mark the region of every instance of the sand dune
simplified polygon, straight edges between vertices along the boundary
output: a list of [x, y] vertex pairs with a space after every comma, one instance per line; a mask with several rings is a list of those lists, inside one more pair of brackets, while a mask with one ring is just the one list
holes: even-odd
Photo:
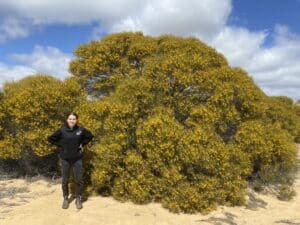
[[174, 214], [163, 208], [157, 203], [153, 203], [145, 205], [136, 205], [130, 202], [121, 203], [110, 197], [93, 196], [83, 203], [83, 208], [77, 211], [74, 200], [67, 210], [61, 209], [61, 188], [59, 179], [53, 181], [42, 178], [26, 179], [4, 179], [0, 181], [0, 225], [66, 225], [73, 224], [96, 225], [163, 225], [176, 224], [180, 225], [215, 224], [245, 224], [256, 225], [285, 224], [300, 225], [300, 174], [298, 174], [297, 179], [294, 185], [297, 195], [290, 201], [280, 201], [271, 193], [258, 193], [248, 190], [248, 202], [247, 206], [239, 207], [229, 207], [221, 206], [216, 210], [207, 215], [196, 214], [192, 215], [186, 214]]

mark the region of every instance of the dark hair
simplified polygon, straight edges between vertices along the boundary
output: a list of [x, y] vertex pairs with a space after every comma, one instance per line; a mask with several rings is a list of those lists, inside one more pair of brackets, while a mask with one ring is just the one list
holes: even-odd
[[75, 119], [78, 119], [78, 114], [73, 111], [71, 112], [67, 115], [66, 119], [69, 119], [67, 118], [71, 115], [73, 115], [77, 118]]

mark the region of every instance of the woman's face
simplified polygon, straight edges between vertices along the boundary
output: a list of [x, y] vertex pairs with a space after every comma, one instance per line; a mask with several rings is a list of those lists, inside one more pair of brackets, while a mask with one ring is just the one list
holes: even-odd
[[76, 116], [72, 115], [69, 115], [68, 119], [67, 117], [67, 122], [69, 127], [73, 127], [77, 122]]

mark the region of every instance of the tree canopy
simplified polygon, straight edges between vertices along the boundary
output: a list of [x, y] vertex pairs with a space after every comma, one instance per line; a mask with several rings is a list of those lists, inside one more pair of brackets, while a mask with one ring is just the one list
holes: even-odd
[[78, 78], [85, 89], [95, 99], [80, 106], [82, 113], [95, 120], [98, 141], [93, 147], [95, 154], [92, 160], [93, 170], [91, 174], [92, 185], [99, 193], [113, 196], [121, 201], [130, 200], [139, 204], [156, 200], [174, 212], [185, 212], [208, 211], [220, 204], [238, 205], [245, 202], [245, 188], [250, 176], [257, 177], [265, 182], [284, 182], [281, 177], [287, 177], [296, 165], [296, 147], [294, 140], [299, 124], [288, 98], [274, 98], [267, 96], [243, 69], [230, 67], [225, 57], [196, 38], [183, 38], [167, 35], [155, 37], [145, 36], [140, 32], [111, 34], [100, 40], [81, 45], [74, 51], [76, 57], [70, 64], [70, 71]]

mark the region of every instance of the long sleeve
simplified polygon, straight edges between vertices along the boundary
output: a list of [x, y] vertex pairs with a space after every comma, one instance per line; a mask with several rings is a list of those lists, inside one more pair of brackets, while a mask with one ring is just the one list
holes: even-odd
[[83, 131], [81, 145], [82, 143], [82, 147], [83, 146], [87, 145], [94, 137], [94, 136], [88, 129], [84, 128]]
[[49, 142], [57, 146], [60, 146], [60, 142], [62, 131], [61, 133], [61, 129], [59, 129], [54, 132], [54, 133], [47, 137], [48, 142]]

